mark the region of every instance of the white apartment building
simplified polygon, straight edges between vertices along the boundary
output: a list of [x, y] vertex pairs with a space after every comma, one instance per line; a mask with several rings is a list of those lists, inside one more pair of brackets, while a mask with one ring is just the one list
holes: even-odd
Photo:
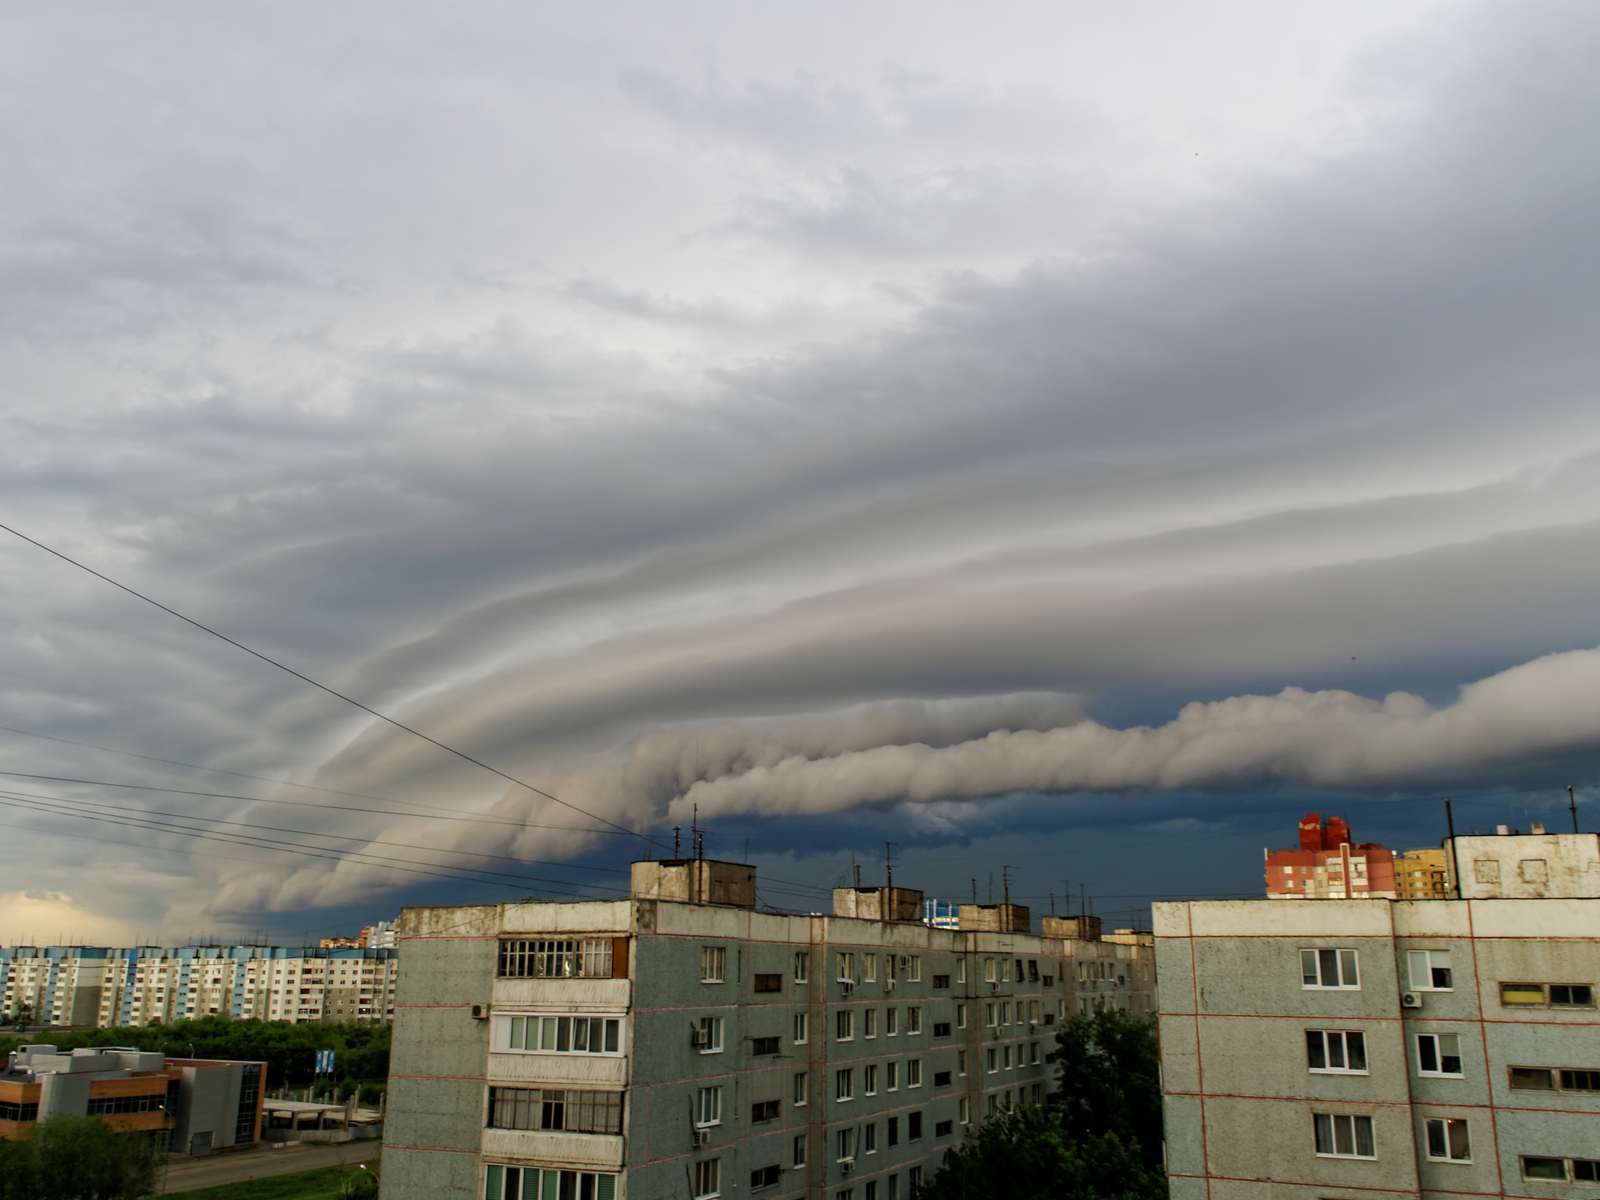
[[1370, 899], [1287, 905], [1271, 900], [1156, 904], [1156, 957], [1163, 991], [1160, 1025], [1167, 1159], [1173, 1200], [1455, 1200], [1475, 1196], [1591, 1200], [1600, 1194], [1600, 845], [1595, 834], [1447, 838], [1451, 899], [1403, 901]]
[[333, 949], [244, 946], [118, 948], [51, 946], [0, 948], [0, 1010], [9, 1014], [25, 1003], [33, 1013], [33, 1025], [127, 1027], [212, 1016], [293, 1021], [392, 1021], [399, 957], [396, 949]]

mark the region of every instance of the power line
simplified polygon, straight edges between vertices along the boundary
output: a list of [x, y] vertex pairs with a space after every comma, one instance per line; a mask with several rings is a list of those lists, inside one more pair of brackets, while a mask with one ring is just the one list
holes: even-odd
[[578, 813], [654, 845], [657, 839], [627, 828], [542, 790], [368, 706], [166, 605], [7, 525], [0, 524], [3, 530], [202, 631], [207, 633], [399, 729], [423, 740], [459, 758]]

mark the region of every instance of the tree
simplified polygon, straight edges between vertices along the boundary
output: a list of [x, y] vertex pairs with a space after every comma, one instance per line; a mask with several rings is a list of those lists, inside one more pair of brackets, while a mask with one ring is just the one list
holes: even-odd
[[1057, 1058], [1060, 1089], [1057, 1109], [1067, 1139], [1079, 1142], [1113, 1133], [1124, 1147], [1137, 1145], [1146, 1166], [1155, 1167], [1162, 1163], [1163, 1128], [1157, 1042], [1154, 1021], [1132, 1017], [1116, 1009], [1101, 1008], [1090, 1014], [1074, 1014], [1057, 1034]]
[[1114, 1134], [1092, 1136], [1081, 1141], [1071, 1141], [1054, 1115], [1029, 1104], [987, 1120], [972, 1142], [948, 1150], [938, 1171], [917, 1191], [917, 1200], [1167, 1200], [1165, 1173], [1142, 1163], [1138, 1147], [1126, 1145]]
[[4, 1018], [4, 1023], [12, 1025], [23, 1025], [30, 1024], [34, 1018], [33, 1008], [29, 1002], [19, 1000], [11, 1013]]
[[115, 1129], [101, 1117], [78, 1117], [56, 1114], [31, 1127], [18, 1142], [0, 1142], [0, 1199], [6, 1200], [137, 1200], [154, 1195], [158, 1171], [157, 1155], [148, 1137], [139, 1131]]

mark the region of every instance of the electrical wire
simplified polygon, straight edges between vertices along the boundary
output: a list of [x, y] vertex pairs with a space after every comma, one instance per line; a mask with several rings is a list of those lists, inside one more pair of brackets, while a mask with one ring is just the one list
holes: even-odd
[[637, 832], [553, 795], [395, 719], [288, 666], [168, 606], [5, 524], [0, 524], [1, 529], [202, 631], [213, 636], [278, 669], [399, 729], [423, 740], [463, 760], [578, 813], [654, 845], [657, 839]]

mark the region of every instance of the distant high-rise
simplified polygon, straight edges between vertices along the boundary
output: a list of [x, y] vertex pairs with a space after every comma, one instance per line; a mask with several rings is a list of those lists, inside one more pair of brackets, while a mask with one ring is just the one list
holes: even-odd
[[1393, 852], [1376, 843], [1352, 845], [1349, 824], [1337, 817], [1330, 817], [1324, 825], [1318, 813], [1311, 813], [1299, 823], [1300, 849], [1266, 852], [1266, 896], [1277, 899], [1397, 899]]

